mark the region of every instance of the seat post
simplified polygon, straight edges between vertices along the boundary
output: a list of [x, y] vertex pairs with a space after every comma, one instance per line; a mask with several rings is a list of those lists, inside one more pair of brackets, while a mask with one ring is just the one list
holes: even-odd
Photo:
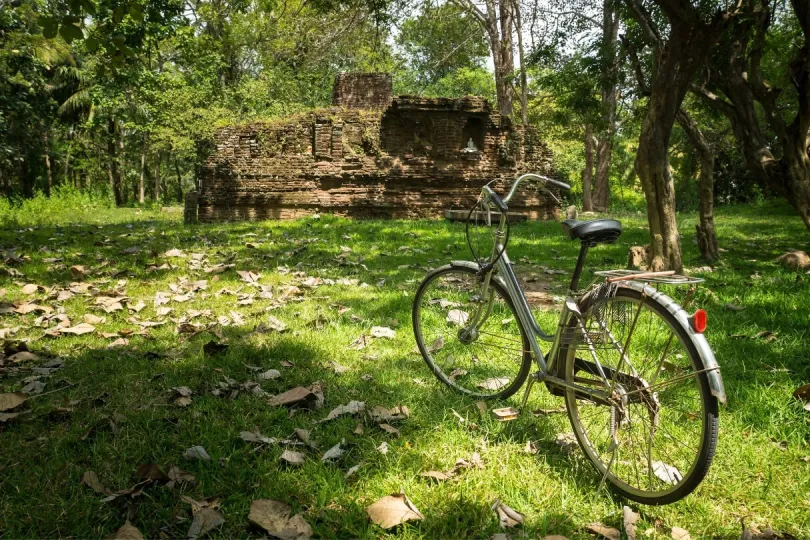
[[588, 251], [591, 246], [588, 242], [582, 241], [581, 246], [574, 271], [571, 280], [569, 287], [569, 291], [576, 291], [578, 287], [579, 280], [583, 269], [585, 259]]

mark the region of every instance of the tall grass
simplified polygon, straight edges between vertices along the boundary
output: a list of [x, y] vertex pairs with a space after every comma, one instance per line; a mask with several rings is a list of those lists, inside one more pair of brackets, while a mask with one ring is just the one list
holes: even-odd
[[84, 190], [79, 190], [69, 185], [62, 185], [54, 188], [50, 196], [38, 191], [33, 198], [26, 199], [15, 197], [11, 199], [0, 197], [0, 226], [7, 227], [49, 226], [76, 223], [93, 223], [136, 219], [135, 214], [143, 216], [153, 216], [152, 211], [138, 210], [126, 212], [116, 209], [112, 195], [107, 187]]

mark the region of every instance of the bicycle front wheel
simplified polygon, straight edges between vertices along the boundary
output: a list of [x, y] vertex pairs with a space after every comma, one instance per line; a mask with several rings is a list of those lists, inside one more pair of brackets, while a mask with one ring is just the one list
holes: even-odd
[[[529, 341], [506, 291], [493, 280], [484, 299], [481, 295], [482, 282], [474, 269], [447, 265], [426, 275], [415, 296], [412, 314], [414, 334], [420, 353], [437, 378], [449, 387], [466, 394], [481, 398], [506, 398], [515, 393], [523, 384], [531, 366], [531, 358]], [[485, 316], [476, 325], [472, 324], [479, 307]]]
[[718, 428], [718, 401], [711, 393], [704, 365], [687, 329], [660, 303], [634, 289], [619, 287], [607, 294], [593, 293], [582, 299], [580, 309], [585, 318], [569, 333], [566, 368], [566, 380], [607, 393], [607, 401], [596, 400], [580, 392], [566, 391], [566, 402], [570, 421], [579, 444], [600, 475], [608, 481], [616, 491], [628, 498], [644, 504], [667, 504], [683, 498], [695, 489], [708, 472], [716, 448]]

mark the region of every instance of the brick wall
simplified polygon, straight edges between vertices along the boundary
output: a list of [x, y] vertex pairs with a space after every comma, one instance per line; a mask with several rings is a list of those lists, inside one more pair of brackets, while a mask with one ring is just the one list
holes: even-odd
[[392, 75], [380, 73], [342, 73], [335, 78], [333, 89], [333, 105], [339, 107], [357, 109], [382, 110], [388, 107], [392, 100]]
[[[472, 206], [483, 184], [496, 179], [496, 189], [502, 189], [522, 171], [554, 175], [551, 154], [535, 130], [514, 127], [499, 117], [485, 100], [478, 98], [457, 99], [400, 97], [393, 99], [385, 111], [330, 107], [277, 121], [221, 128], [216, 135], [216, 150], [204, 166], [198, 198], [198, 220], [209, 221], [298, 217], [322, 211], [346, 216], [401, 218], [442, 216], [445, 209], [466, 209]], [[553, 199], [541, 196], [529, 185], [513, 201], [510, 210], [527, 213], [531, 219], [554, 219], [560, 211]], [[467, 149], [471, 138], [476, 151]]]

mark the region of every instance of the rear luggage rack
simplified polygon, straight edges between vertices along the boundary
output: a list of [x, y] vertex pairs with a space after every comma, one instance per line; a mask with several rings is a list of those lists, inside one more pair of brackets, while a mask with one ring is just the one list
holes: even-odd
[[676, 274], [674, 271], [651, 272], [635, 270], [619, 269], [613, 270], [598, 271], [594, 272], [595, 275], [605, 277], [607, 282], [612, 283], [631, 280], [641, 282], [674, 285], [692, 285], [706, 281], [700, 278]]

